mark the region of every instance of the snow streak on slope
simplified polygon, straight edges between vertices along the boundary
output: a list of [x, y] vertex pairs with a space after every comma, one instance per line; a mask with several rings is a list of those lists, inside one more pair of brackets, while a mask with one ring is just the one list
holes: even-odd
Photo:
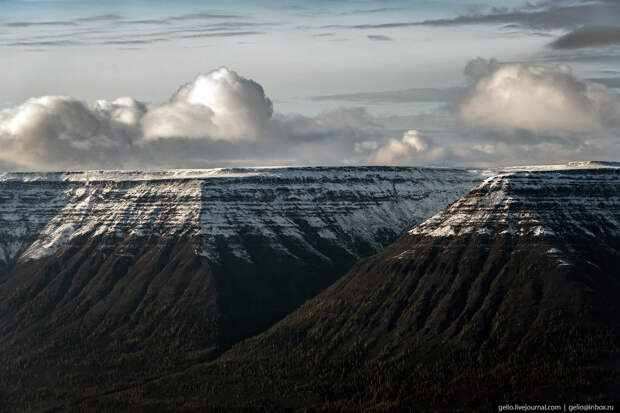
[[45, 226], [68, 202], [64, 184], [60, 182], [46, 182], [42, 184], [38, 182], [31, 182], [27, 179], [10, 181], [0, 179], [0, 271], [13, 263], [16, 259], [28, 246]]
[[129, 236], [142, 237], [152, 232], [159, 234], [176, 235], [180, 233], [197, 233], [196, 223], [200, 208], [200, 184], [192, 181], [180, 180], [179, 181], [91, 182], [84, 186], [73, 186], [64, 193], [69, 202], [42, 231], [37, 239], [22, 256], [23, 259], [38, 259], [52, 254], [74, 237], [82, 235], [91, 236], [114, 233], [119, 239]]
[[410, 225], [420, 222], [462, 195], [481, 178], [478, 174], [460, 170], [420, 168], [360, 167], [356, 168], [299, 168], [273, 169], [256, 176], [224, 181], [205, 180], [203, 184], [203, 202], [200, 223], [202, 253], [212, 259], [216, 256], [217, 242], [224, 238], [238, 256], [251, 260], [243, 244], [248, 236], [264, 238], [271, 246], [287, 254], [294, 254], [285, 247], [292, 242], [303, 245], [305, 250], [313, 251], [320, 260], [321, 255], [313, 245], [317, 238], [346, 247], [362, 242], [377, 252]]
[[114, 234], [120, 239], [131, 238], [185, 236], [196, 239], [196, 252], [215, 261], [219, 259], [218, 245], [226, 244], [235, 255], [251, 261], [244, 245], [248, 237], [255, 237], [286, 254], [291, 254], [286, 246], [293, 242], [312, 250], [317, 242], [330, 242], [348, 248], [363, 243], [376, 252], [402, 231], [424, 220], [464, 194], [482, 178], [479, 173], [457, 169], [387, 167], [318, 167], [314, 168], [269, 168], [193, 170], [178, 170], [154, 172], [126, 171], [99, 171], [43, 173], [7, 173], [0, 176], [0, 270], [20, 258], [24, 260], [39, 259], [53, 254], [73, 239]]
[[438, 237], [447, 237], [475, 233], [493, 235], [529, 235], [538, 236], [606, 234], [611, 237], [620, 236], [620, 168], [599, 168], [597, 169], [569, 169], [552, 171], [544, 170], [506, 174], [489, 178], [451, 206], [409, 232], [413, 235], [428, 235]]

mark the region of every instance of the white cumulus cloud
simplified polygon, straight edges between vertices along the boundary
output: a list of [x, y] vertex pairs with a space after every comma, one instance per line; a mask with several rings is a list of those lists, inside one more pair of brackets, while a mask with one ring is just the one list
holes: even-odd
[[370, 159], [375, 163], [381, 164], [408, 163], [421, 159], [428, 160], [436, 160], [445, 156], [446, 152], [444, 148], [435, 145], [428, 139], [422, 137], [418, 131], [414, 130], [409, 130], [405, 132], [400, 140], [395, 139], [391, 139], [385, 144], [372, 153]]
[[525, 64], [500, 64], [492, 60], [476, 59], [467, 65], [466, 72], [470, 80], [470, 87], [460, 105], [459, 109], [462, 120], [471, 127], [479, 127], [495, 130], [525, 130], [536, 134], [555, 133], [581, 133], [600, 130], [620, 124], [620, 105], [615, 94], [603, 85], [578, 79], [567, 64], [550, 67]]
[[544, 67], [517, 64], [503, 65], [493, 61], [478, 59], [469, 64], [466, 71], [470, 80], [466, 93], [444, 109], [416, 115], [394, 115], [376, 116], [359, 107], [338, 108], [312, 116], [276, 113], [261, 85], [224, 67], [198, 77], [178, 89], [167, 102], [160, 104], [140, 102], [128, 97], [112, 100], [100, 100], [90, 104], [71, 97], [47, 96], [30, 99], [18, 106], [0, 110], [0, 170], [40, 170], [102, 168], [206, 168], [222, 166], [376, 164], [451, 164], [456, 165], [546, 162], [607, 157], [620, 153], [620, 144], [612, 131], [618, 131], [620, 109], [617, 96], [603, 85], [578, 80], [566, 66]]
[[21, 105], [0, 111], [0, 163], [23, 169], [46, 169], [123, 167], [148, 165], [157, 166], [163, 158], [166, 165], [183, 166], [184, 155], [175, 160], [170, 159], [170, 152], [182, 153], [184, 149], [174, 150], [169, 145], [162, 149], [152, 143], [162, 139], [176, 139], [178, 146], [187, 146], [186, 139], [196, 139], [204, 142], [202, 154], [203, 160], [207, 155], [209, 142], [221, 141], [226, 142], [254, 141], [263, 137], [273, 114], [272, 104], [259, 84], [224, 67], [198, 77], [195, 80], [181, 87], [168, 102], [160, 105], [143, 103], [127, 97], [112, 101], [100, 100], [91, 105], [66, 96], [47, 96], [30, 99]]
[[39, 165], [43, 168], [62, 166], [70, 167], [83, 164], [83, 157], [89, 158], [89, 165], [112, 165], [107, 161], [133, 145], [136, 140], [140, 139], [140, 132], [137, 124], [145, 109], [143, 105], [131, 99], [126, 98], [110, 102], [100, 101], [91, 107], [70, 97], [48, 96], [28, 100], [20, 106], [0, 111], [0, 143], [2, 147], [0, 154], [0, 160], [26, 166]]
[[198, 77], [178, 90], [167, 103], [149, 104], [129, 98], [102, 100], [89, 104], [71, 97], [51, 96], [30, 99], [21, 105], [0, 111], [0, 168], [34, 170], [101, 168], [143, 168], [204, 167], [267, 164], [339, 164], [352, 154], [355, 141], [376, 139], [379, 143], [384, 140], [385, 125], [362, 108], [342, 108], [310, 117], [299, 115], [274, 113], [271, 101], [266, 95], [261, 85], [224, 67]]
[[251, 140], [259, 138], [273, 113], [271, 101], [266, 97], [263, 89], [258, 83], [240, 76], [235, 72], [223, 67], [205, 75], [200, 75], [193, 81], [180, 88], [168, 104], [152, 108], [142, 121], [145, 139], [152, 139], [174, 137], [207, 138], [222, 140]]

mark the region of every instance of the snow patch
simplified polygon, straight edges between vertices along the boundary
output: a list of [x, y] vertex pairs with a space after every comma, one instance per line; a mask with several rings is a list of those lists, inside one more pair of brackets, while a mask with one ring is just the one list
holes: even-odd
[[216, 244], [220, 240], [226, 243], [239, 258], [251, 260], [240, 240], [247, 236], [260, 237], [284, 254], [295, 256], [286, 246], [292, 242], [303, 247], [322, 260], [327, 259], [319, 250], [331, 244], [353, 252], [360, 241], [377, 251], [385, 246], [386, 235], [396, 236], [406, 228], [426, 219], [463, 195], [482, 178], [480, 172], [461, 169], [396, 167], [277, 167], [272, 168], [224, 168], [203, 170], [133, 171], [101, 171], [0, 174], [0, 234], [5, 243], [1, 245], [0, 259], [7, 261], [38, 259], [56, 252], [66, 243], [78, 236], [111, 238], [105, 245], [115, 245], [126, 237], [143, 237], [153, 233], [163, 237], [195, 237], [199, 239], [197, 253], [214, 260], [219, 259]]
[[582, 163], [570, 166], [563, 166], [557, 170], [550, 167], [510, 173], [505, 173], [487, 178], [467, 195], [459, 200], [443, 211], [408, 232], [413, 235], [425, 235], [433, 237], [450, 237], [474, 233], [493, 236], [507, 234], [516, 236], [559, 237], [568, 234], [584, 235], [595, 237], [595, 233], [617, 236], [620, 232], [620, 176], [613, 167]]
[[72, 224], [63, 224], [46, 234], [42, 239], [38, 239], [23, 255], [22, 257], [27, 260], [32, 260], [39, 259], [54, 254], [59, 249], [68, 241], [70, 240], [76, 230]]

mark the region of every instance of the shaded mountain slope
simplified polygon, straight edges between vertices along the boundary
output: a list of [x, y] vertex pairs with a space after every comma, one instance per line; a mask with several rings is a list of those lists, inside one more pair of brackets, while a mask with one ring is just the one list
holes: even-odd
[[0, 206], [0, 242], [5, 253], [0, 280], [0, 396], [7, 410], [36, 410], [141, 382], [215, 357], [236, 342], [267, 328], [339, 278], [359, 258], [376, 253], [411, 225], [421, 221], [464, 194], [480, 176], [464, 170], [409, 168], [362, 167], [358, 168], [292, 168], [192, 171], [5, 174], [0, 181], [3, 202]]
[[382, 252], [355, 265], [343, 278], [266, 332], [237, 345], [214, 362], [196, 365], [175, 375], [90, 401], [101, 407], [179, 409], [238, 407], [346, 410], [373, 409], [406, 410], [481, 411], [506, 402], [578, 403], [619, 401], [620, 374], [620, 170], [612, 169], [517, 172], [489, 178], [460, 200], [406, 234]]

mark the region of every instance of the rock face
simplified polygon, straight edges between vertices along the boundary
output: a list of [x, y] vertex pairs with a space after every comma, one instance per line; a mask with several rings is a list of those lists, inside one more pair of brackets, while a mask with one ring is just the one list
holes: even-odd
[[[201, 365], [169, 379], [163, 378], [149, 385], [141, 400], [144, 407], [153, 396], [165, 391], [168, 406], [235, 407], [303, 407], [333, 409], [462, 410], [485, 411], [507, 402], [616, 402], [620, 385], [620, 168], [546, 170], [514, 172], [488, 178], [465, 196], [400, 238], [380, 253], [356, 264], [345, 276], [270, 329], [233, 347], [214, 363]], [[107, 398], [105, 403], [128, 403], [128, 393], [120, 392]], [[201, 397], [188, 388], [196, 388], [210, 397]], [[254, 372], [251, 378], [243, 378], [245, 370]], [[226, 384], [219, 383], [215, 377], [226, 377]]]
[[240, 339], [262, 331], [336, 280], [359, 258], [378, 252], [403, 232], [459, 198], [481, 179], [479, 173], [450, 169], [372, 167], [346, 168], [289, 168], [146, 172], [90, 172], [0, 175], [0, 356], [2, 363], [0, 394], [15, 395], [11, 407], [19, 407], [19, 400], [58, 399], [77, 382], [83, 383], [82, 395], [115, 385], [148, 379], [169, 370], [214, 357]]
[[[337, 314], [331, 321], [340, 335], [350, 325], [351, 337], [362, 335], [377, 346], [391, 345], [403, 350], [417, 344], [428, 350], [445, 343], [456, 342], [477, 351], [476, 357], [487, 357], [488, 352], [508, 353], [516, 349], [536, 348], [551, 331], [567, 328], [585, 328], [609, 319], [618, 324], [620, 288], [620, 169], [614, 169], [519, 172], [488, 178], [464, 197], [412, 230], [378, 255], [362, 262], [316, 299], [331, 314]], [[311, 309], [312, 303], [308, 303], [295, 314]]]
[[[366, 244], [367, 250], [379, 250], [385, 243], [385, 239], [400, 233], [409, 224], [418, 222], [459, 197], [479, 180], [479, 174], [463, 170], [383, 167], [331, 168], [302, 168], [187, 170], [153, 172], [99, 171], [64, 173], [0, 173], [0, 264], [6, 269], [19, 260], [39, 259], [54, 254], [71, 240], [80, 236], [94, 237], [114, 233], [120, 238], [133, 237], [184, 235], [199, 239], [198, 253], [212, 261], [222, 262], [224, 253], [217, 245], [226, 244], [226, 252], [252, 263], [254, 258], [245, 244], [248, 235], [263, 238], [275, 249], [290, 255], [289, 241], [295, 239], [320, 259], [322, 254], [308, 238], [308, 232], [316, 233], [315, 238], [347, 246], [355, 243]], [[353, 255], [358, 252], [356, 248], [350, 248]]]

